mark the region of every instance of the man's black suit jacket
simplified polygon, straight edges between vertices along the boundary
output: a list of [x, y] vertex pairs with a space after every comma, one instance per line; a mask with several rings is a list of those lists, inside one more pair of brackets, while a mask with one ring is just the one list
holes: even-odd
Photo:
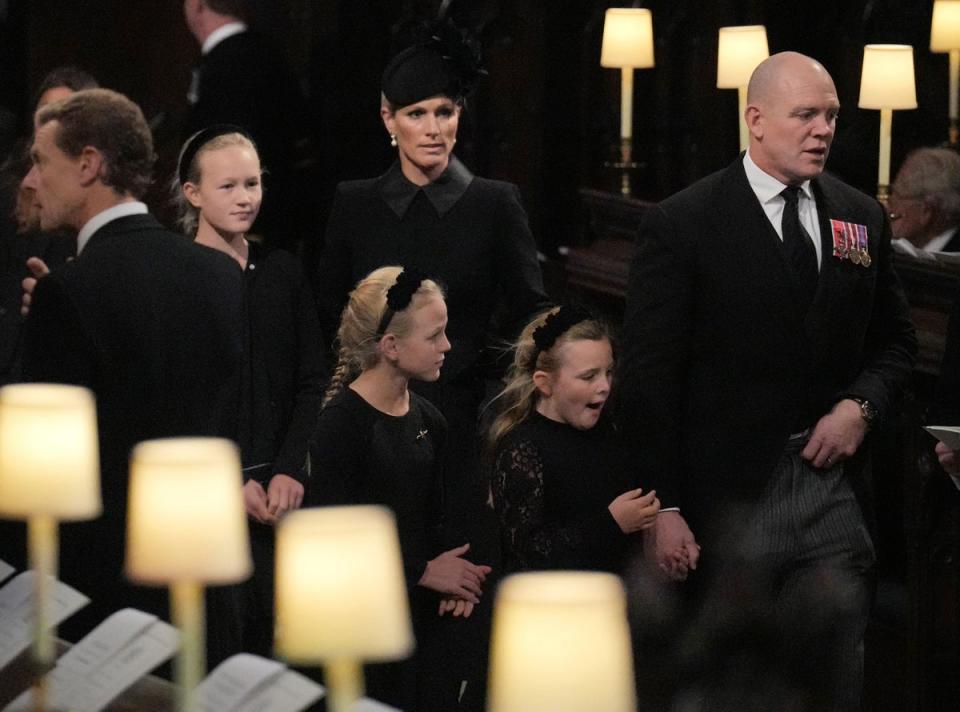
[[85, 385], [96, 395], [104, 512], [101, 519], [67, 528], [62, 539], [62, 577], [92, 597], [101, 617], [126, 601], [112, 598], [111, 587], [123, 587], [121, 570], [129, 452], [137, 442], [147, 439], [178, 436], [235, 436], [243, 353], [242, 272], [227, 256], [200, 247], [164, 229], [152, 216], [143, 214], [114, 219], [95, 233], [76, 259], [38, 281], [25, 330], [24, 372], [28, 380]]
[[[799, 307], [782, 244], [748, 183], [741, 159], [659, 204], [642, 222], [628, 287], [619, 388], [622, 417], [632, 440], [644, 487], [656, 488], [664, 506], [679, 505], [693, 527], [722, 510], [722, 503], [750, 501], [759, 496], [789, 436], [800, 425], [813, 424], [841, 398], [856, 396], [872, 401], [883, 415], [889, 414], [911, 374], [917, 346], [905, 298], [891, 264], [889, 223], [879, 203], [826, 174], [812, 181], [819, 216], [823, 254], [816, 296], [806, 316]], [[830, 219], [866, 225], [872, 262], [868, 268], [834, 256]]]
[[184, 140], [196, 132], [213, 124], [226, 123], [239, 125], [248, 131], [256, 142], [262, 165], [267, 172], [264, 179], [267, 195], [257, 222], [257, 231], [266, 232], [274, 244], [286, 244], [293, 238], [287, 233], [295, 229], [290, 219], [290, 212], [299, 208], [290, 194], [297, 142], [307, 135], [303, 97], [279, 50], [262, 35], [248, 30], [228, 37], [202, 57], [197, 69], [199, 73], [195, 101], [188, 109], [183, 135]]

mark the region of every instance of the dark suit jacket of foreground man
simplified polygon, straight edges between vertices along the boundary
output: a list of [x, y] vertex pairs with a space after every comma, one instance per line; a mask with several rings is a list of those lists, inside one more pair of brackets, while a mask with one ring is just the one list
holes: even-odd
[[[664, 507], [678, 506], [700, 542], [708, 547], [713, 515], [724, 516], [727, 504], [758, 500], [791, 432], [816, 423], [839, 400], [853, 396], [868, 400], [886, 417], [910, 377], [917, 345], [903, 292], [891, 264], [890, 231], [881, 204], [825, 173], [812, 180], [821, 230], [822, 262], [815, 298], [805, 318], [798, 304], [782, 244], [746, 178], [742, 155], [729, 166], [659, 204], [643, 221], [630, 279], [624, 330], [621, 395], [635, 441], [637, 459], [645, 486], [656, 489]], [[830, 219], [867, 226], [871, 266], [865, 267], [834, 256]]]
[[25, 369], [29, 380], [79, 384], [91, 387], [96, 397], [98, 419], [104, 513], [99, 520], [63, 526], [60, 577], [89, 596], [93, 602], [69, 623], [81, 635], [119, 607], [133, 605], [161, 615], [165, 608], [165, 591], [129, 588], [122, 573], [127, 493], [128, 458], [132, 447], [141, 440], [175, 436], [233, 436], [238, 407], [243, 328], [241, 271], [226, 256], [201, 248], [163, 228], [151, 215], [143, 214], [117, 218], [96, 231], [75, 260], [38, 281], [26, 329]]

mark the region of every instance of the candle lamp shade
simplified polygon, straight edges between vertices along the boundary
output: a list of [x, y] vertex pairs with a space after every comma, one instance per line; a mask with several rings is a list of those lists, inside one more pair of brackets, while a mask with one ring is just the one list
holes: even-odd
[[868, 109], [889, 109], [896, 110], [917, 108], [912, 45], [875, 44], [865, 45], [858, 107]]
[[931, 25], [930, 50], [935, 53], [941, 53], [960, 49], [960, 0], [936, 0], [934, 4]]
[[101, 513], [101, 501], [96, 414], [93, 394], [84, 387], [39, 383], [10, 385], [0, 388], [0, 517], [21, 519], [42, 516], [58, 520], [81, 520], [95, 518]]
[[588, 710], [603, 710], [607, 712], [631, 712], [636, 709], [632, 656], [623, 586], [615, 575], [591, 572], [533, 572], [513, 575], [505, 579], [499, 587], [494, 611], [488, 703], [490, 712], [580, 712]]
[[717, 88], [728, 89], [746, 87], [753, 72], [757, 65], [769, 56], [769, 51], [766, 30], [763, 25], [754, 25], [750, 26], [742, 26], [720, 27], [719, 32], [717, 78]]
[[243, 502], [241, 466], [236, 445], [228, 440], [214, 438], [172, 438], [142, 442], [134, 448], [131, 458], [127, 534], [126, 567], [128, 577], [137, 582], [149, 585], [164, 585], [179, 581], [209, 584], [226, 584], [246, 579], [252, 569], [245, 510]]
[[404, 658], [410, 654], [414, 645], [406, 588], [394, 515], [386, 508], [375, 506], [345, 506], [302, 509], [288, 515], [278, 527], [276, 553], [276, 652], [287, 660], [302, 664], [349, 660], [383, 661]]
[[613, 8], [606, 10], [601, 52], [601, 66], [609, 68], [654, 68], [654, 49], [652, 15], [649, 9], [629, 8]]

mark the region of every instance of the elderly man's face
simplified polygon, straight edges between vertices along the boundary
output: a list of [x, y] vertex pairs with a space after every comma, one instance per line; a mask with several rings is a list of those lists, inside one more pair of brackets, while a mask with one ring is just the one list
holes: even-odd
[[37, 128], [31, 152], [33, 166], [21, 183], [24, 187], [33, 190], [40, 215], [40, 225], [43, 230], [50, 230], [62, 227], [80, 228], [84, 198], [81, 171], [81, 159], [69, 156], [58, 147], [55, 140], [59, 129], [59, 121], [50, 121]]
[[931, 217], [929, 207], [923, 197], [899, 195], [894, 191], [888, 201], [888, 206], [892, 230], [894, 238], [908, 240], [916, 246], [921, 247], [928, 241], [926, 233]]
[[754, 139], [751, 145], [751, 157], [761, 169], [787, 185], [797, 185], [820, 174], [824, 169], [834, 134], [839, 107], [839, 102], [833, 82], [827, 73], [810, 62], [797, 61], [783, 68], [776, 83], [758, 104], [759, 111], [752, 130]]

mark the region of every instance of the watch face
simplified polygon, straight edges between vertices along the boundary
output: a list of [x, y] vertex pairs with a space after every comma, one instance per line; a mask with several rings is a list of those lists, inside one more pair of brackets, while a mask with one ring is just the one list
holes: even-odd
[[869, 423], [875, 422], [878, 416], [878, 410], [868, 401], [861, 401], [861, 409], [864, 419]]

